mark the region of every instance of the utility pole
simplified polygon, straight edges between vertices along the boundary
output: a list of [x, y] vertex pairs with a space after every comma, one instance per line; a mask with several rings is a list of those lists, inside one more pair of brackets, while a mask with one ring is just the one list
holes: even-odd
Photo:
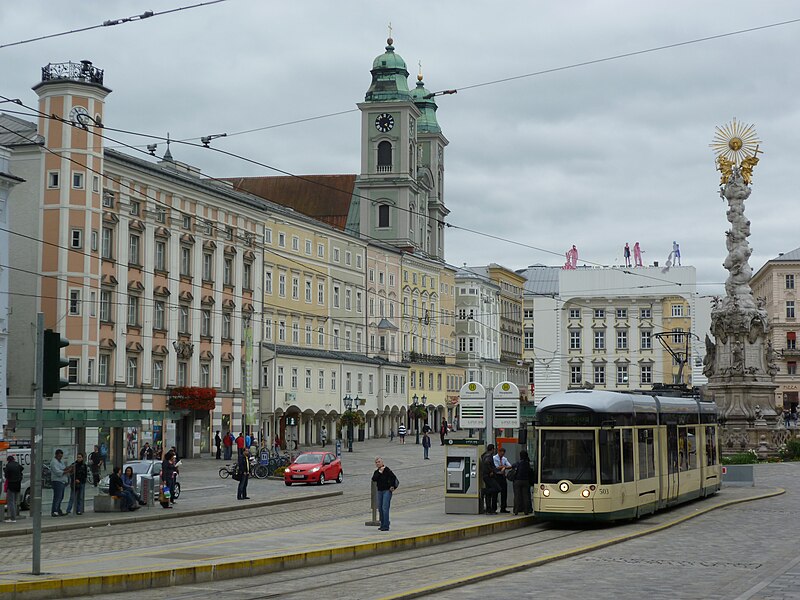
[[486, 391], [485, 417], [486, 425], [484, 446], [488, 446], [490, 444], [494, 444], [494, 435], [493, 412], [494, 405], [493, 396], [493, 388], [487, 388]]
[[33, 525], [32, 574], [41, 575], [41, 531], [42, 509], [42, 465], [44, 461], [43, 452], [44, 448], [43, 437], [43, 393], [44, 371], [44, 313], [37, 313], [37, 333], [35, 369], [35, 424], [32, 434], [32, 449], [31, 482], [32, 492], [31, 509]]

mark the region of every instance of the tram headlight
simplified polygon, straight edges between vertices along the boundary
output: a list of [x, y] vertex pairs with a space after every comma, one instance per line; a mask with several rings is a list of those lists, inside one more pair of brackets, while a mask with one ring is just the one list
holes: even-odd
[[590, 490], [588, 489], [583, 489], [581, 493], [582, 497], [587, 498], [589, 498], [590, 494]]
[[559, 488], [562, 493], [565, 493], [569, 491], [569, 484], [566, 482], [562, 482], [559, 484]]
[[550, 495], [550, 490], [546, 488], [545, 487], [542, 491], [542, 495], [545, 497], [549, 497]]

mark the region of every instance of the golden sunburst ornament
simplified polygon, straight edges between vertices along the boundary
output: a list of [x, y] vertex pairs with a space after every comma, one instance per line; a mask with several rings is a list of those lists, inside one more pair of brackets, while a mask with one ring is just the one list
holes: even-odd
[[760, 142], [753, 126], [739, 122], [735, 118], [729, 123], [721, 126], [717, 126], [713, 140], [710, 146], [716, 155], [739, 166], [744, 159], [756, 155]]

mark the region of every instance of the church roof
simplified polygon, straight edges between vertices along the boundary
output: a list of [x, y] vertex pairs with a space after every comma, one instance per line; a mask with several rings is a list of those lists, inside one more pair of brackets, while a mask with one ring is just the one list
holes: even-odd
[[407, 83], [408, 73], [405, 62], [400, 56], [394, 52], [393, 40], [389, 37], [384, 53], [374, 59], [371, 72], [372, 76], [372, 82], [365, 96], [365, 102], [386, 102], [410, 100], [411, 96]]
[[245, 177], [224, 179], [232, 184], [235, 190], [244, 191], [294, 210], [328, 224], [337, 229], [345, 230], [346, 223], [355, 186], [356, 175], [341, 174], [339, 175], [315, 175], [267, 177]]
[[441, 133], [441, 128], [438, 123], [436, 116], [437, 105], [433, 98], [425, 98], [430, 92], [425, 88], [422, 79], [422, 75], [420, 72], [415, 89], [411, 91], [411, 95], [414, 102], [422, 114], [417, 121], [417, 130], [421, 133]]

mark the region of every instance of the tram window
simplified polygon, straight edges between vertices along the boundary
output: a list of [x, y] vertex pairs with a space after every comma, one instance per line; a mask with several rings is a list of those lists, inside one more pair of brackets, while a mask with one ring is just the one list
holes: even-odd
[[687, 438], [687, 429], [682, 427], [678, 431], [678, 467], [681, 472], [688, 470], [688, 462], [687, 451], [688, 447]]
[[630, 429], [622, 429], [622, 447], [623, 469], [623, 480], [626, 482], [630, 482], [635, 480], [634, 466], [633, 431]]
[[640, 480], [655, 477], [654, 440], [654, 433], [653, 429], [638, 429], [639, 476]]
[[600, 451], [600, 484], [615, 484], [621, 482], [620, 430], [615, 429], [613, 430], [602, 430], [601, 428], [599, 441]]
[[687, 428], [687, 447], [688, 465], [688, 469], [692, 470], [698, 468], [697, 455], [697, 447], [696, 428], [692, 427]]
[[707, 426], [705, 429], [706, 451], [706, 465], [711, 466], [717, 464], [717, 454], [716, 449], [717, 445], [716, 440], [716, 429], [712, 426]]
[[589, 484], [596, 483], [594, 440], [594, 431], [558, 430], [539, 430], [541, 442], [541, 456], [539, 461], [541, 466], [541, 482], [546, 483], [556, 483], [563, 480], [568, 480], [575, 484]]
[[678, 449], [678, 440], [677, 425], [668, 424], [667, 427], [667, 435], [668, 473], [671, 474], [678, 472], [678, 462], [679, 458]]

